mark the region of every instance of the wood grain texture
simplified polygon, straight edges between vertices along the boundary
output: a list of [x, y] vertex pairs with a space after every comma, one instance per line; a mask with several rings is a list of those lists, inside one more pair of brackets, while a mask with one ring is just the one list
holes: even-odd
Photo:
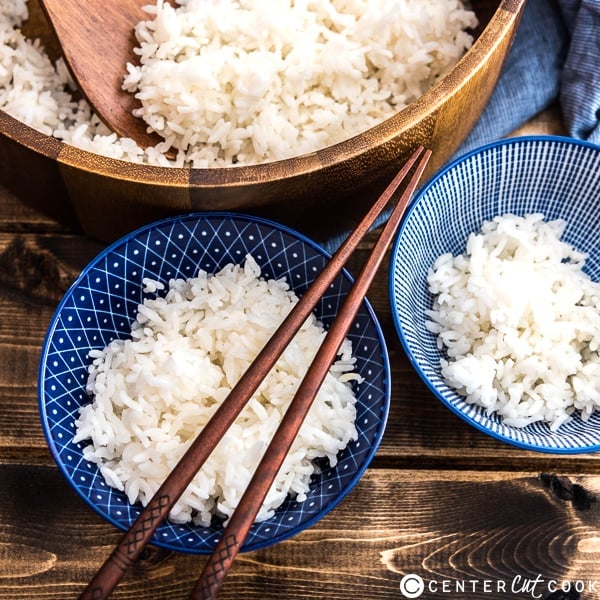
[[[597, 499], [600, 489], [597, 478], [566, 476], [558, 489], [538, 474], [499, 472], [494, 473], [371, 469], [341, 505], [313, 528], [273, 548], [239, 555], [219, 596], [222, 600], [302, 598], [398, 598], [400, 578], [413, 572], [432, 584], [489, 581], [494, 586], [503, 581], [508, 588], [517, 577], [531, 579], [600, 581], [600, 509]], [[119, 534], [83, 505], [54, 469], [1, 465], [0, 475], [6, 484], [0, 491], [3, 522], [20, 524], [4, 527], [0, 533], [0, 593], [1, 598], [74, 598], [118, 539]], [[186, 598], [206, 558], [149, 549], [111, 597], [118, 598]], [[474, 594], [470, 591], [453, 593], [451, 598], [524, 598], [528, 595], [496, 593]], [[582, 505], [560, 494], [566, 485], [579, 486], [590, 502]], [[69, 528], [69, 535], [48, 535]]]
[[38, 0], [59, 42], [62, 54], [80, 90], [98, 115], [111, 130], [124, 137], [131, 137], [142, 147], [152, 147], [163, 140], [155, 134], [148, 134], [145, 122], [132, 116], [132, 111], [142, 106], [136, 98], [122, 89], [124, 65], [138, 62], [134, 49], [137, 45], [134, 33], [135, 26], [141, 21], [149, 19], [149, 15], [143, 9], [146, 0], [86, 0], [84, 10], [78, 0]]
[[[598, 455], [559, 456], [533, 453], [504, 445], [467, 426], [432, 397], [409, 365], [396, 336], [387, 298], [387, 268], [379, 270], [369, 295], [386, 335], [392, 369], [392, 403], [388, 425], [380, 448], [372, 464], [354, 490], [329, 515], [301, 535], [268, 549], [239, 555], [218, 598], [225, 600], [276, 600], [325, 598], [329, 600], [401, 599], [400, 582], [406, 574], [417, 574], [427, 587], [422, 599], [492, 600], [543, 598], [547, 600], [600, 600], [600, 463]], [[63, 600], [76, 597], [123, 535], [90, 509], [72, 489], [55, 466], [44, 439], [37, 411], [37, 366], [46, 328], [62, 293], [103, 245], [33, 207], [0, 186], [0, 597], [4, 600]], [[116, 599], [176, 600], [187, 598], [207, 558], [175, 553], [148, 546], [112, 596]], [[555, 133], [561, 130], [559, 114], [553, 108], [528, 125], [535, 132]], [[354, 255], [348, 269], [356, 276], [375, 239], [369, 237]], [[585, 586], [582, 592], [561, 592], [568, 585]]]

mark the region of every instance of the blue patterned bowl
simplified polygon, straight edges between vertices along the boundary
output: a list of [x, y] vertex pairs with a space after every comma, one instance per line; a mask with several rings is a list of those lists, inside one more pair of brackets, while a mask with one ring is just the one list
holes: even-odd
[[468, 403], [443, 381], [440, 366], [441, 352], [437, 349], [435, 337], [425, 327], [425, 310], [431, 308], [433, 300], [426, 283], [427, 272], [440, 254], [450, 252], [456, 255], [464, 252], [468, 235], [480, 229], [482, 222], [510, 212], [519, 215], [540, 212], [550, 219], [562, 218], [568, 222], [563, 239], [589, 255], [585, 269], [594, 281], [600, 280], [600, 147], [564, 138], [547, 136], [516, 138], [492, 144], [476, 150], [456, 160], [441, 171], [417, 194], [406, 215], [395, 242], [391, 259], [389, 292], [396, 328], [405, 351], [413, 366], [434, 395], [452, 411], [476, 428], [498, 439], [526, 449], [556, 453], [572, 453], [600, 450], [600, 411], [585, 422], [576, 417], [553, 433], [546, 424], [538, 423], [519, 428], [508, 426], [495, 414], [488, 415], [484, 409]]
[[[140, 505], [130, 505], [124, 494], [106, 485], [96, 465], [82, 459], [82, 443], [73, 443], [74, 423], [80, 406], [91, 401], [85, 390], [90, 349], [102, 349], [113, 339], [126, 337], [143, 296], [142, 279], [148, 277], [166, 283], [169, 279], [194, 277], [200, 267], [211, 274], [231, 262], [240, 263], [249, 252], [261, 267], [264, 277], [285, 278], [297, 293], [302, 293], [329, 259], [327, 253], [308, 239], [289, 229], [263, 219], [226, 213], [204, 213], [168, 219], [139, 229], [106, 249], [87, 266], [62, 299], [51, 322], [42, 351], [39, 381], [39, 399], [42, 423], [50, 449], [60, 469], [81, 497], [104, 518], [123, 530], [128, 529], [140, 513]], [[335, 468], [327, 466], [314, 479], [307, 499], [301, 503], [288, 499], [269, 520], [253, 526], [243, 550], [255, 550], [285, 539], [307, 528], [328, 513], [353, 487], [369, 464], [380, 442], [387, 418], [390, 393], [389, 365], [384, 338], [371, 306], [365, 300], [348, 335], [352, 341], [358, 371], [365, 380], [356, 386], [358, 439], [339, 454]], [[204, 554], [211, 552], [222, 530], [220, 523], [210, 527], [174, 524], [166, 520], [155, 533], [152, 543], [169, 549]], [[351, 278], [345, 271], [335, 281], [315, 310], [316, 315], [326, 326], [331, 323], [351, 285]]]

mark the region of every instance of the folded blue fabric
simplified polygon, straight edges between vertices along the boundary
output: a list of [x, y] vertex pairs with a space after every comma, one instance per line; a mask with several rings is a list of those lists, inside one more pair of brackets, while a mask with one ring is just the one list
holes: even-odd
[[600, 144], [600, 0], [558, 0], [565, 24], [570, 34], [568, 53], [561, 76], [559, 100], [566, 126], [570, 135], [576, 138], [583, 139]]
[[560, 75], [568, 50], [568, 32], [563, 21], [563, 16], [555, 0], [528, 0], [511, 49], [505, 61], [501, 75], [489, 103], [471, 132], [459, 149], [456, 156], [475, 148], [508, 135], [531, 118], [555, 102], [559, 96]]
[[572, 137], [598, 143], [600, 139], [600, 0], [528, 0], [513, 46], [508, 56], [497, 86], [488, 106], [457, 154], [461, 154], [476, 147], [507, 135], [536, 114], [558, 100], [567, 132]]
[[[559, 101], [569, 136], [600, 143], [600, 0], [528, 0], [516, 35], [489, 103], [471, 132], [456, 153], [456, 157], [475, 148], [506, 136], [544, 109]], [[343, 234], [322, 242], [329, 252], [334, 252], [347, 234]], [[379, 220], [376, 226], [385, 220], [387, 215]]]

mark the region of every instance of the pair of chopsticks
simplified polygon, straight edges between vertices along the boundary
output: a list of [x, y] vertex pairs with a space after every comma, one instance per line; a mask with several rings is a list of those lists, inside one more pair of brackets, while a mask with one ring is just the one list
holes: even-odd
[[252, 479], [203, 570], [190, 599], [214, 599], [229, 569], [240, 550], [274, 480], [361, 304], [416, 188], [432, 152], [419, 146], [358, 225], [349, 235], [292, 310], [169, 475], [80, 596], [80, 600], [102, 600], [108, 596], [141, 552], [163, 520], [261, 383], [368, 231], [420, 157], [414, 173], [388, 219], [372, 251], [338, 313], [285, 414]]

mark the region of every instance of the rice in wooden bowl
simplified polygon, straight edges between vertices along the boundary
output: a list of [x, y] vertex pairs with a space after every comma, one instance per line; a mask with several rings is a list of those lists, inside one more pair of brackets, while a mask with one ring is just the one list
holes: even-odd
[[[300, 37], [297, 31], [279, 39], [275, 21], [267, 28], [270, 11], [279, 19], [286, 3], [277, 4], [278, 10], [266, 11], [264, 2], [254, 2], [252, 10], [238, 11], [246, 3], [216, 3], [229, 6], [239, 28], [217, 32], [223, 41], [213, 52], [221, 53], [232, 44], [227, 33], [239, 40], [244, 18], [258, 19], [275, 51], [265, 53], [255, 74], [244, 70], [234, 60], [214, 61], [218, 86], [232, 75], [223, 69], [242, 69], [235, 80], [235, 89], [247, 92], [235, 98], [215, 95], [216, 108], [203, 111], [220, 113], [210, 126], [197, 160], [164, 167], [164, 159], [155, 156], [154, 165], [130, 161], [140, 152], [129, 143], [117, 144], [87, 111], [69, 97], [60, 114], [71, 119], [70, 125], [50, 123], [43, 127], [33, 123], [35, 114], [65, 100], [64, 95], [29, 85], [26, 93], [14, 83], [31, 79], [31, 70], [64, 84], [65, 68], [55, 71], [35, 46], [21, 37], [38, 38], [54, 60], [59, 55], [35, 0], [29, 0], [29, 15], [20, 1], [11, 9], [0, 9], [4, 24], [6, 77], [0, 92], [0, 181], [37, 206], [100, 239], [110, 242], [133, 228], [158, 218], [193, 210], [245, 209], [286, 221], [294, 226], [309, 225], [313, 235], [347, 226], [344, 221], [361, 212], [418, 144], [434, 151], [428, 172], [432, 173], [449, 158], [472, 127], [492, 93], [524, 7], [525, 1], [472, 2], [476, 22], [457, 1], [420, 3], [396, 2], [391, 15], [376, 15], [378, 3], [354, 3], [356, 15], [332, 2], [322, 3], [336, 17], [312, 13], [301, 17], [320, 22], [314, 34], [330, 36], [326, 45]], [[254, 94], [264, 109], [252, 122], [222, 107], [222, 103], [248, 103]], [[236, 135], [252, 130], [252, 148], [263, 155], [260, 165], [247, 149], [247, 141], [236, 146]], [[212, 160], [208, 139], [228, 140]], [[406, 25], [409, 35], [423, 39], [422, 45], [401, 41], [400, 30]], [[333, 77], [338, 83], [327, 92], [315, 87], [312, 77], [320, 84]], [[314, 220], [312, 209], [319, 207], [337, 218]], [[382, 29], [387, 37], [373, 43], [364, 32]], [[366, 87], [378, 101], [373, 108], [361, 101]], [[339, 131], [325, 133], [323, 122], [333, 121]], [[295, 94], [288, 86], [300, 86], [305, 79], [311, 86]], [[150, 108], [147, 116], [159, 127], [161, 117]], [[365, 73], [381, 73], [377, 89]], [[397, 87], [403, 69], [411, 73], [403, 86]], [[294, 113], [300, 113], [290, 138], [283, 131], [292, 127]], [[449, 44], [442, 36], [444, 28], [454, 32]], [[247, 41], [243, 51], [252, 56], [251, 44], [265, 41]], [[291, 42], [299, 47], [295, 61]], [[301, 63], [308, 53], [314, 63]], [[281, 79], [283, 66], [290, 79]], [[286, 106], [284, 118], [280, 118], [281, 106]], [[215, 38], [215, 32], [207, 29], [206, 35]], [[262, 101], [273, 87], [274, 95]], [[185, 88], [176, 100], [183, 102]], [[353, 22], [356, 39], [350, 37]], [[184, 110], [194, 111], [193, 102]], [[304, 112], [310, 102], [314, 110]]]

